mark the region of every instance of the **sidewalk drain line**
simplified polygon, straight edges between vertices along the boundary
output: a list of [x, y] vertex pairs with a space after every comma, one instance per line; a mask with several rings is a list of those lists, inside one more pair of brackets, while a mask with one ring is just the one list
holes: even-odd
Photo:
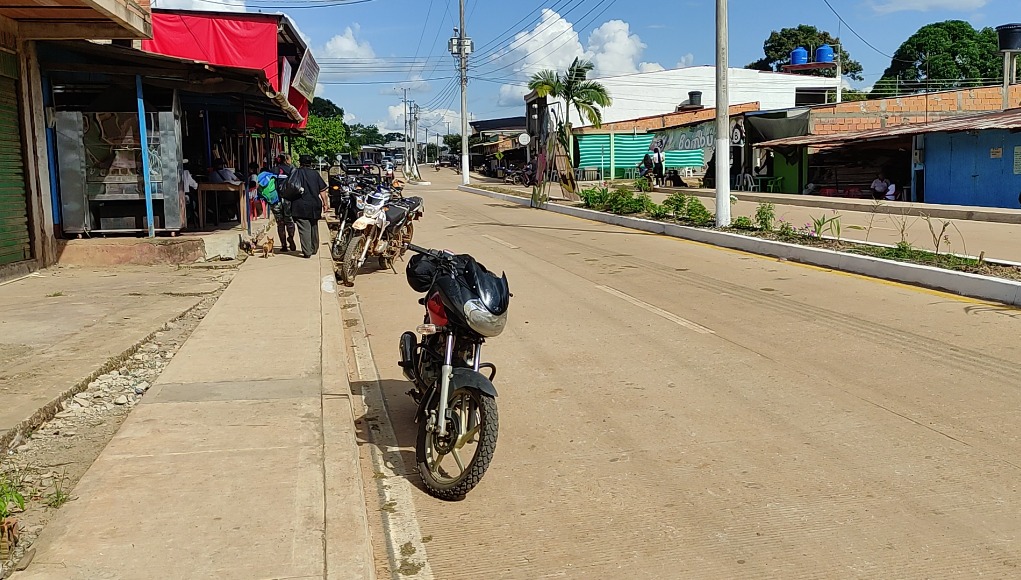
[[362, 384], [365, 405], [377, 419], [379, 430], [365, 429], [374, 444], [369, 446], [375, 472], [382, 474], [381, 478], [376, 479], [376, 485], [383, 507], [381, 513], [392, 577], [396, 579], [408, 579], [429, 580], [433, 578], [415, 508], [413, 495], [414, 489], [407, 477], [409, 473], [404, 464], [379, 381], [379, 376], [365, 329], [361, 306], [356, 294], [352, 293], [344, 299], [344, 317], [358, 322], [349, 329], [355, 358], [357, 377]]

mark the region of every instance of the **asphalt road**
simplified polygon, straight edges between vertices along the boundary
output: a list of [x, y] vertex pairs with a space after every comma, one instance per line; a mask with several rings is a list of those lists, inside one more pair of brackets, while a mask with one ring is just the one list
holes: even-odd
[[[443, 503], [424, 494], [415, 474], [386, 479], [369, 459], [372, 445], [364, 445], [363, 464], [382, 578], [389, 577], [387, 544], [395, 562], [419, 562], [395, 577], [476, 578], [948, 578], [1017, 578], [1021, 573], [1021, 376], [1021, 311], [924, 290], [686, 242], [520, 207], [452, 190], [452, 171], [428, 175], [438, 185], [414, 191], [427, 201], [415, 243], [472, 254], [492, 270], [506, 270], [513, 294], [509, 327], [483, 351], [499, 368], [500, 439], [493, 464], [480, 486], [462, 502]], [[400, 272], [368, 270], [358, 278], [345, 317], [358, 310], [364, 318], [345, 323], [370, 343], [376, 369], [351, 371], [376, 375], [405, 465], [414, 467], [414, 405], [397, 364], [397, 336], [421, 322], [422, 308]], [[361, 423], [380, 453], [397, 450], [380, 443], [378, 426]], [[365, 414], [374, 421], [384, 413], [377, 404]]]

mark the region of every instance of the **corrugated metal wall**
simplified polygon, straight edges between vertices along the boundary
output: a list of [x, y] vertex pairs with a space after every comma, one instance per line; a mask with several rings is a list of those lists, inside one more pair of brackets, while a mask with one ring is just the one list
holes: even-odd
[[925, 185], [924, 200], [928, 203], [980, 206], [985, 207], [1018, 208], [1021, 204], [1021, 174], [1015, 173], [1015, 163], [1021, 163], [1015, 156], [1021, 157], [1021, 134], [1002, 130], [985, 130], [972, 135], [966, 132], [929, 134], [925, 138]]
[[21, 125], [18, 98], [18, 65], [16, 55], [0, 52], [0, 265], [31, 259], [31, 242], [28, 222]]
[[[625, 169], [636, 167], [648, 152], [653, 139], [653, 134], [632, 134], [625, 133], [613, 135], [614, 162], [617, 176], [621, 176]], [[610, 134], [587, 134], [577, 136], [580, 153], [578, 167], [597, 167], [604, 166], [609, 169], [611, 162]], [[701, 168], [704, 164], [704, 154], [702, 150], [693, 151], [666, 151], [666, 168], [676, 168], [692, 167]]]

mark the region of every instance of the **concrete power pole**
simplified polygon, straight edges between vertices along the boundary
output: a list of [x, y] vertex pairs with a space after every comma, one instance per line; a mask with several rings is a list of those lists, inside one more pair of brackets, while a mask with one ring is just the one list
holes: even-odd
[[404, 108], [404, 145], [405, 159], [407, 155], [408, 143], [407, 139], [408, 131], [408, 111], [407, 88], [403, 89], [403, 96], [402, 101]]
[[730, 212], [730, 144], [728, 76], [728, 0], [716, 0], [716, 46], [717, 50], [716, 71], [716, 227], [729, 226], [731, 221]]
[[458, 59], [460, 72], [461, 92], [461, 164], [462, 184], [467, 186], [470, 182], [469, 177], [468, 123], [467, 98], [467, 87], [468, 83], [467, 70], [468, 55], [472, 52], [473, 45], [471, 39], [465, 36], [465, 0], [460, 0], [460, 27], [456, 30], [457, 37], [450, 39], [450, 50], [452, 55]]

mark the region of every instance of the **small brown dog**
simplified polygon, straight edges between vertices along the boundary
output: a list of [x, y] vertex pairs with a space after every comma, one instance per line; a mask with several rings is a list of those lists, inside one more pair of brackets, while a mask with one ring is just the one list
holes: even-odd
[[274, 255], [273, 251], [274, 247], [274, 238], [268, 235], [258, 246], [263, 252], [263, 258], [267, 258], [272, 255]]

